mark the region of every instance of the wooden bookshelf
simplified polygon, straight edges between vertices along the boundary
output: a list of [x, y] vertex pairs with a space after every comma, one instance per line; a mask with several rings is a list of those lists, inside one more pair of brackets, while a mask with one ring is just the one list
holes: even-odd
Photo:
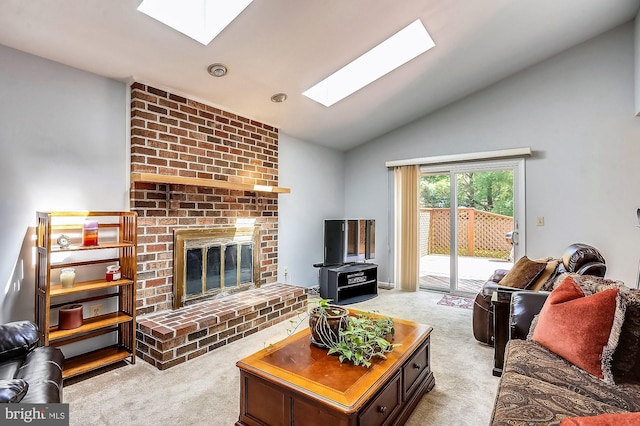
[[103, 348], [78, 356], [70, 358], [65, 360], [65, 364], [63, 372], [63, 378], [68, 378], [89, 372], [96, 369], [124, 360], [132, 356], [129, 351], [117, 346], [111, 346], [109, 347]]
[[[82, 342], [83, 346], [88, 348], [84, 353], [65, 359], [62, 377], [67, 378], [90, 371], [115, 362], [128, 359], [135, 364], [136, 340], [135, 335], [136, 327], [137, 214], [133, 212], [37, 212], [36, 270], [36, 321], [41, 332], [41, 344], [59, 346], [65, 353], [65, 346]], [[57, 323], [59, 308], [66, 304], [82, 304], [84, 313], [81, 326], [71, 329], [60, 329]], [[87, 218], [98, 222], [98, 245], [82, 246], [82, 222]], [[77, 277], [80, 270], [83, 276], [98, 275], [82, 281], [75, 281], [72, 287], [63, 287], [58, 281], [56, 271], [71, 267], [75, 268]], [[97, 272], [96, 265], [114, 263], [120, 264], [121, 279], [107, 282], [104, 272]], [[99, 315], [91, 316], [88, 307], [93, 305], [112, 298], [117, 298], [117, 309], [113, 312], [103, 312]], [[116, 344], [110, 344], [105, 347], [98, 347], [93, 338], [116, 332]], [[63, 248], [57, 245], [57, 238], [64, 233], [71, 238], [71, 245]]]

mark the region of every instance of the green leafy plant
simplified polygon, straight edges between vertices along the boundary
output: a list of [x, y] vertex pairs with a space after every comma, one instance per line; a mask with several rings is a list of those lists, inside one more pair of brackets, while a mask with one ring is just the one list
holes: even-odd
[[348, 361], [357, 366], [371, 367], [371, 360], [375, 357], [386, 359], [386, 355], [400, 344], [391, 343], [395, 335], [394, 321], [390, 318], [379, 316], [369, 312], [364, 312], [349, 316], [345, 308], [331, 304], [331, 299], [321, 299], [310, 302], [311, 307], [299, 313], [297, 321], [289, 320], [293, 327], [287, 331], [290, 336], [308, 316], [312, 344], [327, 349], [329, 355], [337, 355], [340, 362]]
[[368, 368], [371, 366], [371, 360], [375, 357], [386, 359], [386, 354], [390, 352], [400, 344], [390, 343], [395, 334], [395, 330], [393, 320], [388, 317], [375, 317], [368, 313], [361, 313], [357, 315], [349, 317], [346, 328], [340, 330], [338, 342], [333, 346], [329, 348], [328, 354], [338, 354], [341, 363], [347, 360], [357, 366], [362, 365]]

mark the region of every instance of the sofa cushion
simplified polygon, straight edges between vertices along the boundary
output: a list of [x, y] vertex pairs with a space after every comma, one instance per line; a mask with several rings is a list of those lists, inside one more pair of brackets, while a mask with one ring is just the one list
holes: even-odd
[[543, 346], [532, 340], [513, 340], [508, 341], [508, 348], [505, 354], [507, 359], [504, 365], [503, 374], [512, 373], [523, 375], [566, 389], [626, 411], [640, 411], [640, 384], [610, 384], [592, 375], [585, 372]]
[[627, 288], [622, 282], [593, 276], [588, 276], [572, 275], [572, 277], [581, 287], [585, 293], [588, 291], [595, 293], [612, 288], [619, 288], [622, 302], [625, 308], [624, 321], [620, 333], [618, 345], [613, 355], [612, 366], [613, 373], [617, 380], [622, 381], [640, 381], [640, 362], [638, 362], [638, 357], [640, 353], [640, 290]]
[[0, 325], [0, 362], [18, 356], [23, 356], [38, 345], [39, 339], [37, 326], [33, 323], [29, 321], [18, 321]]
[[603, 414], [595, 416], [579, 417], [572, 417], [563, 419], [560, 426], [634, 426], [640, 424], [640, 413], [622, 413], [618, 414]]
[[547, 264], [546, 262], [538, 262], [530, 260], [528, 257], [524, 256], [515, 263], [513, 267], [500, 282], [499, 284], [504, 286], [523, 289], [527, 288], [544, 270]]
[[618, 289], [609, 289], [587, 296], [571, 277], [567, 276], [549, 295], [539, 315], [533, 335], [534, 340], [591, 374], [612, 383], [611, 360], [618, 342], [618, 338], [624, 318], [624, 307], [620, 300]]
[[565, 273], [559, 276], [558, 276], [555, 282], [555, 286], [558, 286], [566, 277], [570, 277], [575, 283], [581, 287], [585, 295], [589, 295], [612, 288], [621, 289], [628, 289], [622, 281], [609, 279], [591, 275], [583, 275], [575, 273]]
[[622, 413], [626, 411], [565, 388], [552, 385], [543, 381], [515, 373], [509, 372], [502, 375], [495, 402], [491, 422], [491, 426], [516, 425], [538, 425], [543, 426], [558, 425], [565, 417], [586, 416], [604, 413]]
[[622, 281], [610, 279], [592, 275], [584, 275], [565, 271], [555, 276], [546, 289], [550, 291], [559, 286], [566, 277], [570, 277], [582, 288], [586, 295], [592, 294], [601, 291], [611, 288], [621, 288], [628, 289]]
[[542, 290], [547, 283], [553, 280], [557, 271], [559, 264], [559, 260], [553, 259], [547, 259], [545, 260], [538, 260], [535, 262], [545, 262], [546, 266], [540, 275], [528, 285], [525, 289], [534, 291], [538, 291]]
[[613, 357], [613, 372], [618, 380], [636, 382], [640, 381], [640, 290], [634, 289], [630, 289], [621, 293], [622, 299], [626, 309], [624, 323], [621, 330], [618, 347]]
[[572, 274], [566, 274], [559, 277], [557, 282], [561, 282], [566, 276], [570, 276], [581, 288], [585, 294], [592, 294], [612, 288], [616, 288], [620, 290], [621, 299], [625, 309], [624, 320], [620, 332], [618, 344], [612, 358], [612, 372], [617, 382], [640, 382], [640, 289], [630, 289], [621, 281], [586, 275]]

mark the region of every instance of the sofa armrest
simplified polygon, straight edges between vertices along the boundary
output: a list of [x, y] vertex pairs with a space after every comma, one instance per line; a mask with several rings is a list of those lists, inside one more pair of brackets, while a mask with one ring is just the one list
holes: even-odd
[[497, 289], [497, 288], [501, 286], [496, 282], [492, 281], [486, 281], [483, 285], [481, 289], [481, 292], [483, 296], [492, 296], [493, 294]]
[[27, 382], [21, 379], [2, 379], [0, 382], [0, 403], [17, 403], [21, 401], [26, 394], [29, 386]]
[[577, 274], [584, 275], [591, 275], [599, 277], [604, 277], [606, 273], [607, 268], [605, 264], [601, 262], [589, 262], [581, 266], [576, 272]]
[[493, 300], [508, 301], [510, 300], [512, 294], [519, 291], [523, 291], [523, 289], [515, 287], [503, 286], [496, 282], [492, 281], [486, 281], [482, 288], [482, 294], [486, 296], [492, 296]]
[[0, 362], [17, 356], [24, 355], [38, 346], [39, 338], [38, 328], [32, 321], [17, 321], [0, 325]]
[[547, 298], [550, 292], [542, 291], [518, 291], [511, 294], [509, 328], [509, 335], [510, 339], [515, 339], [526, 340], [530, 327], [535, 316], [539, 313]]
[[606, 261], [600, 252], [594, 247], [587, 244], [579, 243], [574, 243], [566, 249], [562, 257], [562, 262], [567, 272], [577, 273], [583, 275], [593, 275], [601, 277], [604, 277], [606, 270]]
[[492, 281], [498, 283], [509, 273], [509, 270], [505, 269], [496, 269], [492, 275], [489, 279], [489, 281]]

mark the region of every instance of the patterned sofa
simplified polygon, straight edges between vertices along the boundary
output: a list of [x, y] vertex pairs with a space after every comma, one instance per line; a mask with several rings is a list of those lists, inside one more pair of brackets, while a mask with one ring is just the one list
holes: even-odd
[[[517, 292], [512, 294], [511, 303], [510, 338], [505, 355], [505, 362], [496, 397], [490, 425], [623, 425], [640, 424], [640, 399], [640, 290], [629, 290], [620, 283], [598, 278], [584, 277], [587, 287], [591, 286], [593, 295], [606, 289], [619, 288], [619, 296], [616, 300], [616, 317], [620, 311], [623, 321], [618, 326], [619, 335], [614, 336], [613, 330], [607, 343], [616, 344], [616, 351], [612, 357], [612, 376], [616, 375], [615, 380], [605, 380], [578, 367], [534, 340], [535, 334], [536, 321], [542, 321], [542, 314], [538, 314], [551, 292]], [[556, 279], [556, 288], [562, 277]], [[616, 329], [615, 320], [611, 330]], [[534, 325], [531, 331], [532, 320]]]

